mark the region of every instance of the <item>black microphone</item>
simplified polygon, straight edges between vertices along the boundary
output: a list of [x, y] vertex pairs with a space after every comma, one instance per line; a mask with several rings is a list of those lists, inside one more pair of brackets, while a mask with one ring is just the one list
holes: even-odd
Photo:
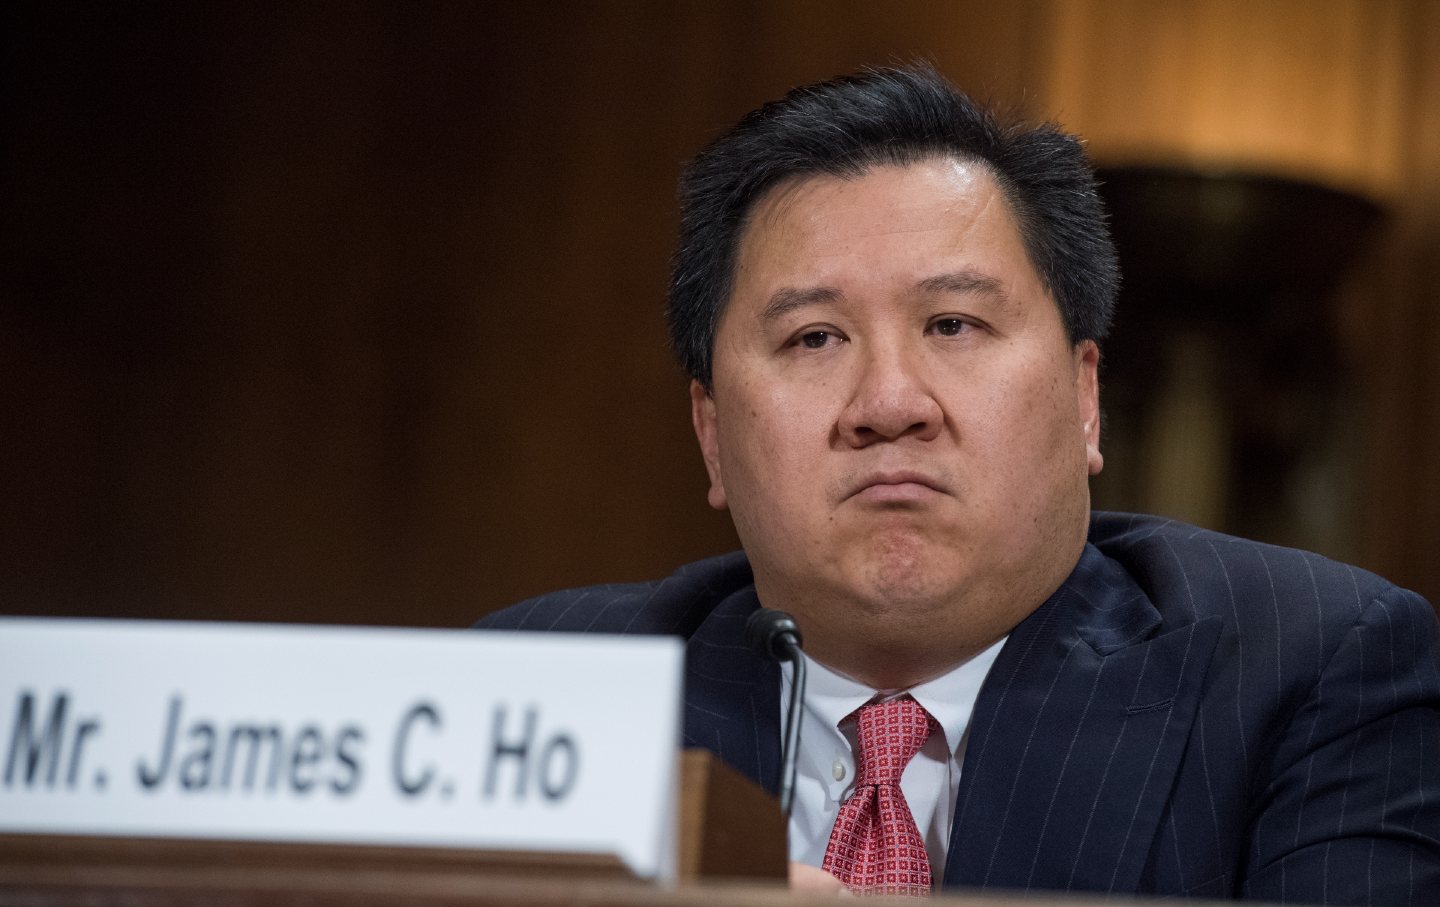
[[746, 622], [745, 638], [748, 645], [764, 656], [777, 662], [790, 661], [794, 667], [790, 696], [788, 701], [786, 730], [781, 753], [779, 796], [781, 810], [788, 820], [792, 808], [800, 732], [800, 707], [803, 702], [806, 679], [806, 664], [801, 654], [802, 636], [792, 616], [784, 612], [762, 607], [750, 615]]

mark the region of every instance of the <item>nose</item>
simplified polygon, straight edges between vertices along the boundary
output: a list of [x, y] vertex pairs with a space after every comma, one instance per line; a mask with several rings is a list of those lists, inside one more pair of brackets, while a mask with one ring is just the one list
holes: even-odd
[[906, 437], [929, 441], [939, 435], [943, 421], [943, 412], [926, 379], [923, 367], [915, 351], [896, 348], [872, 351], [863, 361], [851, 396], [840, 416], [838, 427], [842, 440], [857, 448], [883, 441], [891, 441]]

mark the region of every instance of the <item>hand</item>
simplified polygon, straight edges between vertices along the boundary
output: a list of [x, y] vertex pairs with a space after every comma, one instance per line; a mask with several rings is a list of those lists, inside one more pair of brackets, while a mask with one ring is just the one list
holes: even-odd
[[822, 869], [798, 862], [789, 862], [789, 888], [795, 892], [848, 895], [848, 891], [840, 880]]

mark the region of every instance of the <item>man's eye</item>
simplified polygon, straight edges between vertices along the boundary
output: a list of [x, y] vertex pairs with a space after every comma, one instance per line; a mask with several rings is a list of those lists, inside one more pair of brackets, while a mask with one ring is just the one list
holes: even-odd
[[832, 336], [830, 332], [824, 331], [812, 331], [804, 334], [799, 337], [799, 344], [808, 349], [821, 349], [825, 347]]
[[938, 320], [932, 324], [932, 328], [934, 332], [942, 336], [957, 336], [965, 332], [970, 327], [964, 320], [957, 318], [948, 318]]

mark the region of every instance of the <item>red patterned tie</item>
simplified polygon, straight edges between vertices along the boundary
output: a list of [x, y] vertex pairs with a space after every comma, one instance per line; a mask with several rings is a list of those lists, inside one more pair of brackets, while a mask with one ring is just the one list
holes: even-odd
[[856, 713], [859, 749], [856, 789], [840, 808], [827, 848], [822, 868], [840, 879], [853, 892], [903, 894], [928, 894], [931, 889], [931, 872], [924, 841], [902, 793], [899, 782], [904, 769], [926, 741], [935, 725], [934, 719], [914, 700], [909, 697], [862, 706]]

